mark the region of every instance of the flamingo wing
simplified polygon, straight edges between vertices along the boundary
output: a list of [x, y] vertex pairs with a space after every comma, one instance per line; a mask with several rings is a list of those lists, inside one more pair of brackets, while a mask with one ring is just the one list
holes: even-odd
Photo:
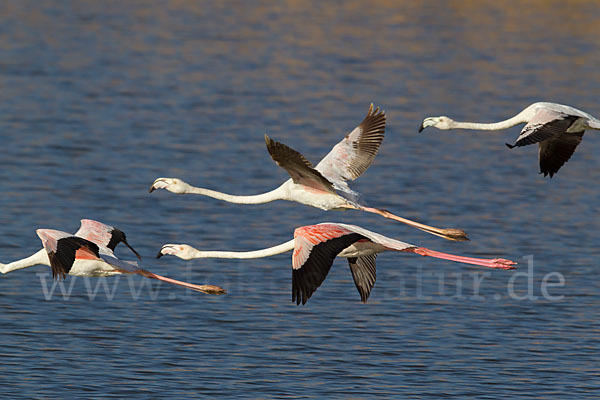
[[135, 254], [137, 258], [141, 260], [141, 257], [137, 251], [127, 242], [126, 235], [120, 230], [111, 226], [109, 226], [97, 221], [88, 219], [82, 219], [80, 228], [75, 234], [75, 236], [81, 237], [91, 241], [103, 247], [107, 247], [114, 252], [116, 246], [120, 243], [124, 244]]
[[295, 246], [292, 258], [292, 301], [296, 301], [297, 305], [301, 303], [304, 305], [325, 279], [331, 267], [336, 256], [343, 250], [352, 244], [364, 238], [364, 236], [340, 227], [336, 224], [320, 224], [311, 226], [300, 227], [295, 230]]
[[348, 261], [355, 285], [361, 297], [361, 302], [366, 303], [376, 280], [376, 260], [377, 254], [372, 254], [372, 255], [350, 258], [348, 258]]
[[285, 169], [291, 177], [294, 183], [307, 186], [322, 191], [335, 193], [332, 183], [317, 170], [312, 165], [302, 154], [287, 146], [271, 139], [265, 134], [265, 142], [270, 155], [277, 165]]
[[47, 252], [52, 272], [53, 278], [58, 279], [64, 279], [71, 269], [76, 259], [99, 259], [100, 257], [98, 245], [84, 238], [73, 236], [65, 232], [43, 229], [38, 229], [37, 232], [42, 241], [43, 245]]
[[580, 132], [566, 133], [552, 138], [539, 143], [539, 158], [540, 172], [546, 176], [549, 174], [551, 178], [570, 158], [579, 144], [582, 140], [585, 131]]
[[386, 116], [384, 111], [379, 111], [379, 107], [373, 110], [373, 104], [371, 104], [367, 114], [363, 121], [343, 139], [319, 162], [315, 168], [323, 174], [326, 178], [335, 183], [338, 183], [356, 179], [370, 166], [378, 152], [379, 147], [384, 137], [386, 121]]
[[564, 134], [579, 117], [575, 115], [571, 115], [547, 109], [540, 109], [533, 117], [523, 128], [514, 145], [506, 144], [510, 148], [523, 146], [541, 142]]
[[411, 244], [394, 239], [388, 237], [378, 233], [370, 231], [366, 229], [359, 226], [339, 223], [338, 226], [349, 231], [360, 234], [366, 238], [372, 243], [372, 247], [377, 248], [377, 251], [383, 251], [387, 249], [391, 249], [399, 251], [405, 250], [411, 248], [416, 248], [416, 246]]

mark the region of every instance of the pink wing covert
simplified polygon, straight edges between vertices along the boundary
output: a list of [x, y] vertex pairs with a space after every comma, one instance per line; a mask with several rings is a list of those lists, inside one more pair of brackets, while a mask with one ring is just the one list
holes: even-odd
[[135, 254], [137, 258], [141, 260], [141, 257], [137, 251], [130, 246], [126, 239], [125, 235], [121, 230], [94, 220], [86, 219], [82, 219], [80, 229], [75, 234], [75, 236], [81, 237], [95, 243], [101, 247], [107, 248], [114, 252], [116, 246], [122, 242]]
[[112, 232], [114, 228], [97, 221], [88, 219], [82, 219], [80, 229], [73, 235], [84, 238], [104, 247], [107, 247], [112, 237]]
[[324, 223], [322, 224], [300, 227], [294, 230], [294, 241], [295, 245], [292, 257], [292, 265], [293, 269], [297, 269], [301, 268], [307, 260], [314, 246], [332, 239], [351, 233], [351, 231], [336, 224]]

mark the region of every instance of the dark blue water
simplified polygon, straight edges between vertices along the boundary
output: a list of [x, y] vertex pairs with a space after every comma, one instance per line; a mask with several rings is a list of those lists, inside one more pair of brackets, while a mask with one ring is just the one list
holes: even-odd
[[[53, 293], [47, 267], [40, 266], [0, 276], [0, 393], [7, 398], [91, 397], [112, 398], [218, 397], [243, 398], [404, 398], [479, 397], [556, 398], [597, 397], [600, 392], [599, 258], [600, 228], [600, 137], [589, 131], [577, 152], [552, 180], [538, 176], [536, 146], [508, 150], [503, 143], [515, 140], [520, 128], [495, 133], [429, 130], [416, 134], [423, 117], [444, 114], [459, 120], [495, 121], [509, 117], [534, 101], [559, 101], [599, 115], [600, 9], [596, 2], [433, 2], [279, 2], [271, 3], [170, 1], [110, 2], [9, 1], [0, 3], [0, 261], [7, 262], [30, 255], [41, 247], [34, 229], [43, 227], [75, 232], [82, 217], [96, 219], [123, 229], [151, 271], [175, 278], [223, 286], [230, 292], [224, 296], [208, 296], [138, 278], [69, 279]], [[287, 179], [286, 173], [272, 162], [263, 144], [264, 132], [299, 150], [315, 163], [362, 119], [371, 101], [387, 110], [388, 126], [380, 154], [365, 175], [352, 184], [366, 202], [436, 226], [464, 228], [473, 240], [465, 243], [448, 242], [383, 218], [355, 212], [326, 212], [287, 202], [250, 206], [233, 205], [207, 198], [146, 191], [157, 176], [176, 176], [196, 185], [239, 194], [264, 193]], [[253, 250], [290, 240], [294, 227], [326, 221], [353, 223], [405, 241], [442, 251], [482, 257], [500, 256], [521, 262], [519, 271], [494, 271], [406, 254], [382, 254], [378, 259], [378, 279], [368, 304], [361, 304], [344, 260], [337, 260], [324, 284], [303, 308], [291, 302], [290, 254], [255, 260], [201, 260], [186, 262], [172, 257], [152, 258], [163, 243], [189, 243], [201, 249]], [[116, 253], [127, 260], [132, 256], [124, 247]]]

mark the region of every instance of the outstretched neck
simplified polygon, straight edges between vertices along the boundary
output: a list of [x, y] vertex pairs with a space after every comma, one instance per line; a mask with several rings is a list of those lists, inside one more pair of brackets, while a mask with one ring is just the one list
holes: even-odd
[[276, 246], [260, 250], [243, 252], [229, 251], [203, 251], [195, 249], [194, 255], [190, 258], [217, 258], [240, 259], [261, 258], [280, 254], [292, 250], [294, 247], [294, 239]]
[[528, 122], [522, 112], [515, 116], [505, 120], [493, 123], [462, 122], [454, 121], [450, 122], [450, 129], [463, 129], [486, 130], [499, 130], [509, 128], [519, 124]]
[[41, 249], [41, 250], [26, 258], [12, 262], [8, 264], [0, 264], [0, 272], [5, 274], [16, 270], [25, 268], [40, 264], [50, 266], [48, 255], [45, 249]]
[[186, 192], [189, 193], [202, 195], [232, 203], [243, 204], [259, 204], [266, 203], [286, 198], [283, 194], [282, 187], [279, 187], [271, 191], [262, 194], [245, 196], [233, 195], [199, 187], [190, 186]]

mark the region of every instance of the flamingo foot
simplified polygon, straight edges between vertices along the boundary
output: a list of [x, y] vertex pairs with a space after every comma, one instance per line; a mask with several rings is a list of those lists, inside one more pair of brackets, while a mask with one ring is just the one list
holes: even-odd
[[505, 259], [497, 258], [496, 259], [492, 259], [491, 262], [493, 264], [492, 268], [496, 268], [508, 270], [512, 269], [516, 269], [515, 265], [518, 263], [513, 261]]

